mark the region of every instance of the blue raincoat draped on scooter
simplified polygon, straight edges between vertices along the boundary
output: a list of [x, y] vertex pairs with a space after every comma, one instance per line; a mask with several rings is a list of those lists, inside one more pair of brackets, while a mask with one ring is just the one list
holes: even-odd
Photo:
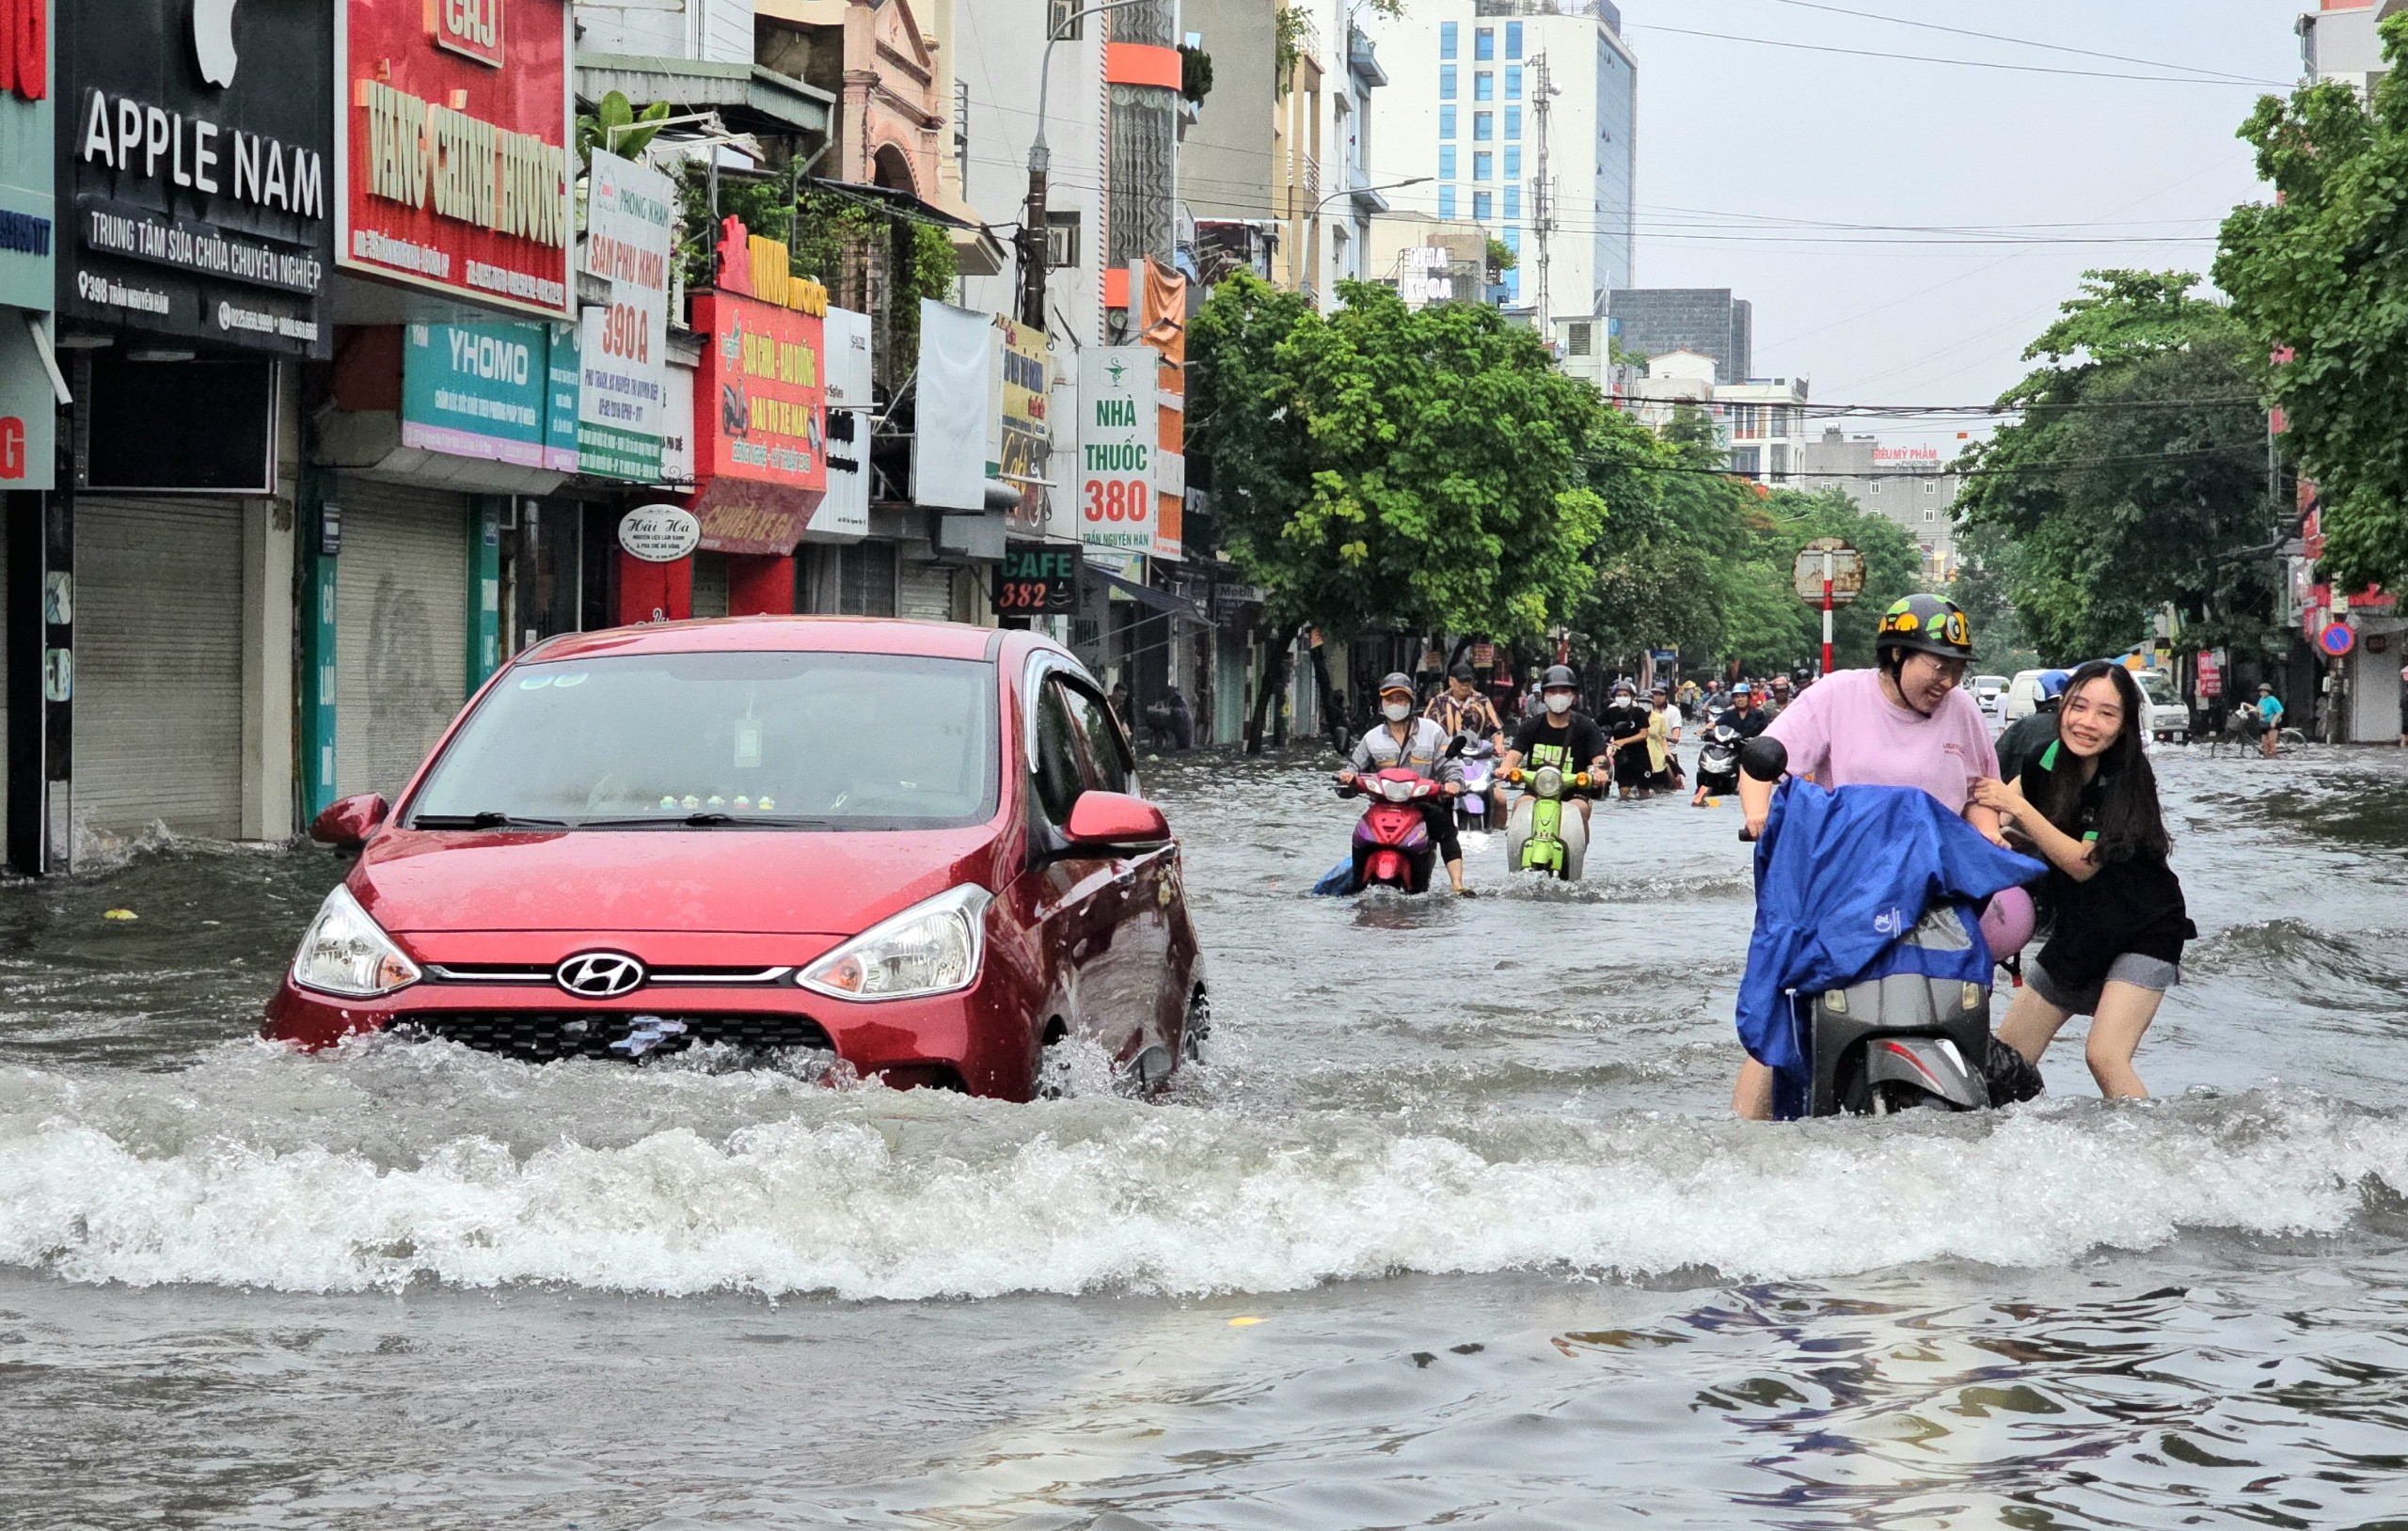
[[[1792, 996], [1838, 988], [1897, 970], [1988, 985], [1994, 962], [1978, 928], [1974, 902], [2043, 875], [2040, 863], [1995, 845], [1930, 795], [1915, 788], [1855, 785], [1830, 790], [1792, 777], [1777, 787], [1765, 830], [1755, 847], [1756, 916], [1736, 1012], [1737, 1033], [1750, 1054], [1775, 1071], [1777, 1102], [1801, 1098], [1811, 1065]], [[1972, 945], [1952, 952], [1899, 943], [1937, 901], [1960, 904]]]

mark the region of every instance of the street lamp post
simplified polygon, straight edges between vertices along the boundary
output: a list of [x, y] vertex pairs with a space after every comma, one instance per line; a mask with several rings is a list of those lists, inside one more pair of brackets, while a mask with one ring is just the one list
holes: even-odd
[[1051, 55], [1054, 45], [1067, 38], [1067, 28], [1083, 18], [1136, 4], [1142, 0], [1102, 0], [1065, 15], [1049, 33], [1040, 64], [1040, 85], [1036, 131], [1028, 155], [1029, 189], [1022, 233], [1022, 287], [1021, 322], [1041, 331], [1045, 328], [1045, 296], [1048, 263], [1047, 199], [1051, 155], [1045, 138]]
[[1321, 198], [1306, 214], [1307, 218], [1316, 216], [1322, 208], [1336, 199], [1359, 193], [1372, 193], [1393, 190], [1427, 182], [1436, 178], [1429, 176], [1419, 176], [1379, 185], [1342, 188]]

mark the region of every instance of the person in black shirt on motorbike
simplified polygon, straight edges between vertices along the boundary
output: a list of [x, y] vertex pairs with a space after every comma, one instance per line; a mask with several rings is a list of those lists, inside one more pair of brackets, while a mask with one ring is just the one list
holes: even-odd
[[1627, 682], [1616, 682], [1609, 704], [1598, 721], [1611, 747], [1615, 782], [1623, 798], [1628, 800], [1645, 782], [1651, 769], [1646, 739], [1651, 718], [1650, 711], [1637, 702], [1634, 687]]
[[[1569, 667], [1556, 664], [1546, 671], [1542, 681], [1543, 710], [1521, 724], [1500, 764], [1500, 776], [1525, 766], [1536, 749], [1544, 746], [1563, 750], [1560, 765], [1568, 773], [1586, 771], [1602, 781], [1609, 752], [1608, 741], [1595, 721], [1576, 710], [1578, 682]], [[1590, 812], [1590, 801], [1584, 797], [1572, 798], [1586, 824]]]

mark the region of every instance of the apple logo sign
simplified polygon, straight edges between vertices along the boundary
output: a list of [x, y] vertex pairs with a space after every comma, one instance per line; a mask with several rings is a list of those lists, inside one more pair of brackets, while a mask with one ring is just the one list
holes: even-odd
[[231, 28], [237, 0], [192, 0], [193, 39], [198, 64], [204, 81], [219, 89], [231, 86], [239, 60]]

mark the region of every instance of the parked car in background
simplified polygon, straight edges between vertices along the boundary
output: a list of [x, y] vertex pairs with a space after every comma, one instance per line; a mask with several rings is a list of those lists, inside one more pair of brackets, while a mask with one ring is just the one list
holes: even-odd
[[2041, 669], [2019, 671], [2011, 679], [2002, 696], [1997, 711], [1998, 720], [2004, 724], [2010, 724], [2031, 715], [2036, 710], [2040, 696], [2039, 678], [2048, 671]]
[[2159, 742], [2188, 742], [2191, 730], [2191, 714], [2176, 689], [2172, 675], [2162, 670], [2145, 669], [2132, 671], [2150, 708], [2150, 737]]
[[1042, 1088], [1052, 1048], [1073, 1037], [1100, 1044], [1130, 1084], [1157, 1084], [1200, 1044], [1207, 1016], [1196, 937], [1184, 902], [1179, 846], [1159, 810], [1137, 795], [1129, 746], [1100, 688], [1071, 654], [1038, 635], [941, 623], [821, 618], [746, 618], [627, 627], [553, 638], [508, 664], [474, 698], [391, 807], [372, 794], [341, 799], [320, 815], [312, 834], [359, 856], [317, 913], [268, 1008], [262, 1034], [319, 1049], [368, 1031], [416, 1034], [531, 1061], [640, 1059], [714, 1043], [744, 1055], [800, 1050], [898, 1086], [932, 1085], [1022, 1100]]
[[1999, 675], [1974, 675], [1970, 684], [1976, 699], [1985, 710], [1995, 716], [1998, 712], [2004, 693], [2009, 684], [2009, 677]]

